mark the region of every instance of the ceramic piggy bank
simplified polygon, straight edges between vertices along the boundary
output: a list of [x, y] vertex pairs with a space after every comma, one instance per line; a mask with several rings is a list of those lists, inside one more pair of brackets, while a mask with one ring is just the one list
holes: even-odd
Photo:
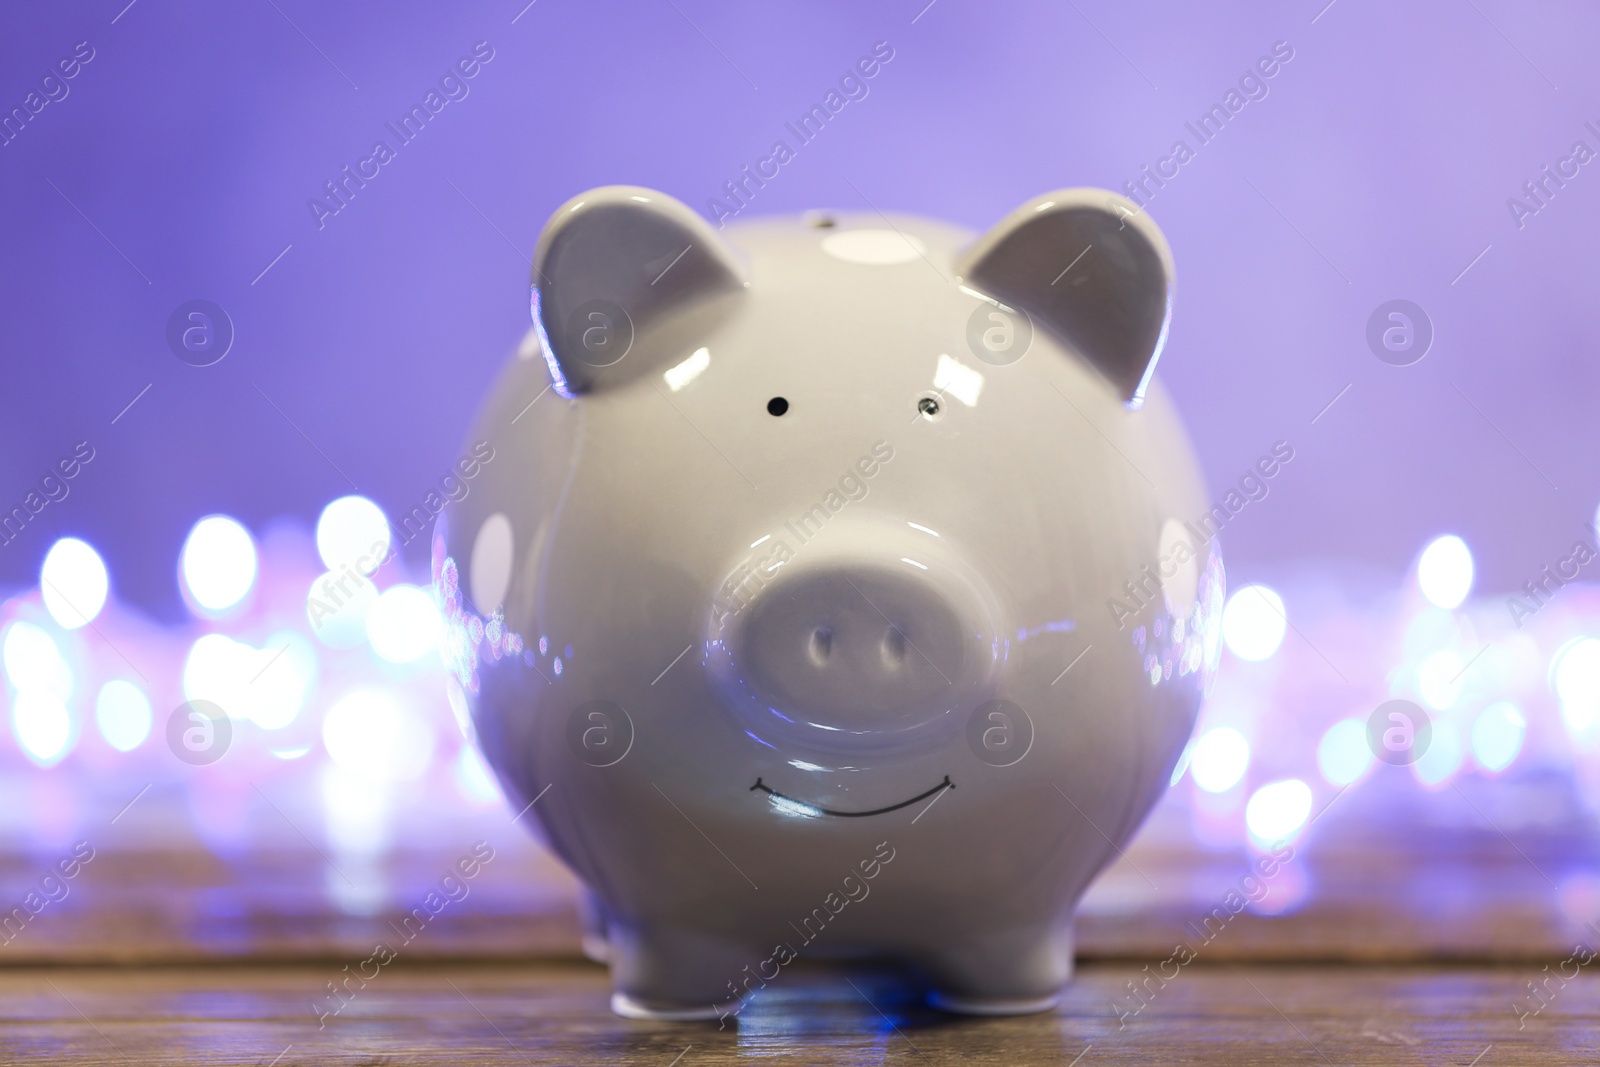
[[894, 959], [939, 1008], [968, 1013], [1022, 1013], [1050, 1008], [1072, 969], [1071, 914], [1086, 886], [1117, 854], [1169, 782], [1216, 664], [1223, 585], [1202, 482], [1178, 418], [1152, 372], [1166, 334], [1173, 274], [1166, 241], [1135, 204], [1102, 190], [1068, 189], [1029, 201], [981, 236], [923, 218], [834, 213], [736, 223], [719, 232], [679, 201], [642, 187], [605, 187], [570, 200], [545, 225], [532, 265], [532, 331], [494, 388], [473, 435], [496, 452], [434, 528], [432, 569], [446, 620], [454, 700], [512, 801], [586, 885], [590, 954], [608, 960], [620, 1015], [728, 1021], [797, 959]]

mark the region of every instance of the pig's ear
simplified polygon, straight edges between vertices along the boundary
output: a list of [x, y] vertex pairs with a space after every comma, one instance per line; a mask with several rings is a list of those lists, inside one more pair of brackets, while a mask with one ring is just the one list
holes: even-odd
[[748, 285], [744, 268], [710, 226], [682, 202], [644, 187], [607, 186], [582, 194], [560, 207], [543, 228], [533, 259], [532, 316], [557, 388], [568, 396], [621, 382], [653, 369], [657, 362], [681, 360], [687, 353], [677, 350]]
[[1109, 191], [1081, 188], [1048, 193], [1023, 205], [995, 226], [966, 251], [957, 267], [963, 283], [1008, 305], [1019, 307], [1084, 357], [1110, 380], [1129, 407], [1139, 407], [1166, 337], [1174, 275], [1170, 252], [1163, 235], [1136, 204]]

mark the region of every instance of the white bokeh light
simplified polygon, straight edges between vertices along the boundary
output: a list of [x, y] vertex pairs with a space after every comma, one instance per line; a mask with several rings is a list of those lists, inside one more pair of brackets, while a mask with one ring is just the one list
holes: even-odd
[[335, 571], [346, 565], [370, 575], [387, 552], [392, 537], [389, 524], [380, 506], [363, 496], [349, 495], [330, 502], [323, 510], [316, 524], [315, 538], [319, 556], [326, 567]]
[[186, 700], [206, 700], [216, 704], [233, 719], [245, 718], [240, 707], [250, 674], [252, 648], [220, 633], [202, 635], [191, 647], [182, 671], [182, 688]]
[[14, 734], [25, 755], [38, 766], [52, 766], [67, 754], [74, 740], [74, 731], [71, 716], [62, 699], [55, 694], [44, 690], [29, 690], [18, 693], [12, 705], [12, 724]]
[[1262, 661], [1273, 655], [1281, 645], [1287, 629], [1286, 613], [1283, 601], [1275, 591], [1263, 585], [1246, 585], [1233, 593], [1227, 600], [1222, 621], [1224, 642], [1233, 654], [1246, 661]]
[[1259, 844], [1273, 845], [1290, 837], [1304, 825], [1310, 815], [1313, 802], [1313, 793], [1306, 783], [1297, 779], [1289, 779], [1262, 786], [1250, 797], [1245, 810], [1246, 826], [1252, 838]]
[[313, 645], [297, 631], [282, 631], [268, 638], [263, 649], [250, 649], [253, 665], [253, 675], [247, 686], [244, 710], [255, 724], [265, 730], [280, 730], [295, 721], [310, 695], [317, 672], [317, 657]]
[[63, 538], [54, 544], [44, 558], [40, 573], [40, 589], [45, 606], [54, 620], [65, 629], [76, 629], [89, 623], [99, 614], [107, 599], [109, 584], [107, 569], [99, 554], [86, 542], [76, 538]]
[[1228, 790], [1240, 781], [1248, 768], [1250, 757], [1250, 747], [1246, 738], [1238, 731], [1229, 727], [1216, 727], [1206, 732], [1195, 744], [1190, 757], [1190, 773], [1199, 787], [1209, 792], [1218, 793]]
[[429, 725], [415, 713], [404, 707], [387, 690], [357, 689], [343, 697], [327, 711], [322, 728], [323, 742], [333, 762], [343, 769], [367, 779], [383, 782], [413, 781], [426, 770], [432, 757], [434, 738]]
[[463, 745], [455, 763], [454, 774], [457, 785], [463, 794], [471, 800], [485, 806], [502, 803], [502, 795], [490, 768], [472, 744]]
[[[354, 773], [337, 764], [323, 764], [318, 770], [325, 827], [329, 842], [345, 862], [357, 857], [373, 857], [387, 849], [394, 836], [393, 819], [396, 790], [391, 786]], [[372, 881], [364, 879], [361, 888], [346, 886], [345, 897], [339, 898], [342, 911], [354, 905], [373, 914], [383, 905], [382, 880], [380, 876]], [[329, 889], [343, 879], [329, 878]]]
[[143, 692], [134, 684], [125, 680], [117, 679], [104, 683], [97, 697], [95, 707], [96, 724], [102, 737], [117, 751], [128, 752], [140, 746], [149, 736], [153, 720], [151, 705]]
[[1424, 548], [1417, 565], [1417, 578], [1419, 586], [1425, 597], [1436, 606], [1447, 609], [1454, 609], [1462, 603], [1471, 591], [1474, 575], [1474, 566], [1471, 553], [1464, 541], [1454, 534], [1436, 538]]
[[222, 613], [235, 606], [250, 592], [257, 574], [257, 556], [254, 543], [248, 531], [234, 519], [220, 514], [202, 518], [191, 530], [182, 549], [180, 571], [184, 588], [199, 608], [208, 613]]
[[321, 575], [311, 583], [307, 595], [307, 618], [318, 641], [332, 648], [345, 649], [358, 647], [367, 640], [367, 617], [380, 595], [371, 580], [357, 574], [353, 569], [342, 568]]
[[234, 720], [249, 720], [266, 730], [281, 729], [294, 721], [309, 695], [316, 668], [315, 654], [307, 640], [298, 634], [287, 630], [271, 637], [266, 648], [259, 649], [221, 634], [206, 634], [195, 641], [186, 659], [181, 679], [186, 700], [207, 700], [216, 704]]
[[1317, 757], [1319, 769], [1325, 780], [1336, 786], [1346, 786], [1359, 779], [1374, 764], [1374, 756], [1370, 748], [1365, 721], [1352, 718], [1338, 722], [1328, 729], [1319, 743]]
[[1418, 668], [1418, 691], [1424, 703], [1434, 710], [1444, 711], [1452, 707], [1460, 696], [1466, 664], [1456, 652], [1448, 650], [1441, 650], [1428, 656]]
[[374, 652], [383, 659], [395, 663], [412, 663], [439, 648], [443, 635], [443, 621], [432, 594], [416, 586], [408, 585], [394, 585], [380, 594], [366, 615], [367, 635]]
[[1521, 749], [1526, 729], [1526, 720], [1520, 709], [1511, 701], [1499, 701], [1485, 708], [1474, 722], [1471, 734], [1471, 746], [1474, 758], [1481, 768], [1497, 774], [1510, 765]]
[[1551, 681], [1559, 701], [1562, 718], [1571, 734], [1586, 735], [1600, 718], [1600, 639], [1585, 637], [1570, 642], [1557, 651], [1552, 667]]
[[54, 639], [41, 627], [25, 621], [16, 621], [9, 626], [0, 642], [0, 657], [3, 661], [7, 678], [13, 688], [21, 692], [47, 692], [64, 701], [71, 695], [73, 688], [72, 674]]
[[1441, 786], [1449, 781], [1460, 770], [1464, 756], [1463, 745], [1458, 731], [1450, 721], [1436, 718], [1431, 725], [1430, 740], [1427, 748], [1412, 766], [1413, 772], [1422, 783], [1431, 787]]

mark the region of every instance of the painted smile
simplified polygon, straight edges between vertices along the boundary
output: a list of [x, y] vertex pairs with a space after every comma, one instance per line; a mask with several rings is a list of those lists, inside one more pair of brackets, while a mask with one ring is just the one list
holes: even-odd
[[940, 784], [916, 796], [889, 806], [866, 811], [840, 811], [822, 808], [784, 795], [765, 785], [760, 777], [749, 790], [765, 792], [780, 806], [788, 808], [797, 814], [812, 815], [824, 815], [849, 818], [873, 816], [898, 810], [955, 787], [947, 774]]

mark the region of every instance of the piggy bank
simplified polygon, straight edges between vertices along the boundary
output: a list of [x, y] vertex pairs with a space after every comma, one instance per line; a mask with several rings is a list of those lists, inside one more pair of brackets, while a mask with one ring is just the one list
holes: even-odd
[[431, 544], [454, 702], [513, 805], [585, 884], [586, 949], [610, 964], [614, 1011], [633, 1018], [730, 1020], [797, 960], [895, 960], [937, 1007], [970, 1014], [1024, 1013], [1050, 1008], [1071, 973], [1073, 908], [1170, 783], [1218, 658], [1223, 579], [1201, 477], [1176, 413], [1152, 372], [1166, 335], [1174, 274], [1166, 241], [1138, 206], [1104, 190], [1066, 189], [1026, 203], [981, 236], [921, 218], [842, 212], [738, 222], [719, 232], [679, 201], [642, 187], [602, 187], [567, 202], [546, 223], [533, 260], [530, 333], [493, 388], [472, 437], [494, 452], [436, 523]]

